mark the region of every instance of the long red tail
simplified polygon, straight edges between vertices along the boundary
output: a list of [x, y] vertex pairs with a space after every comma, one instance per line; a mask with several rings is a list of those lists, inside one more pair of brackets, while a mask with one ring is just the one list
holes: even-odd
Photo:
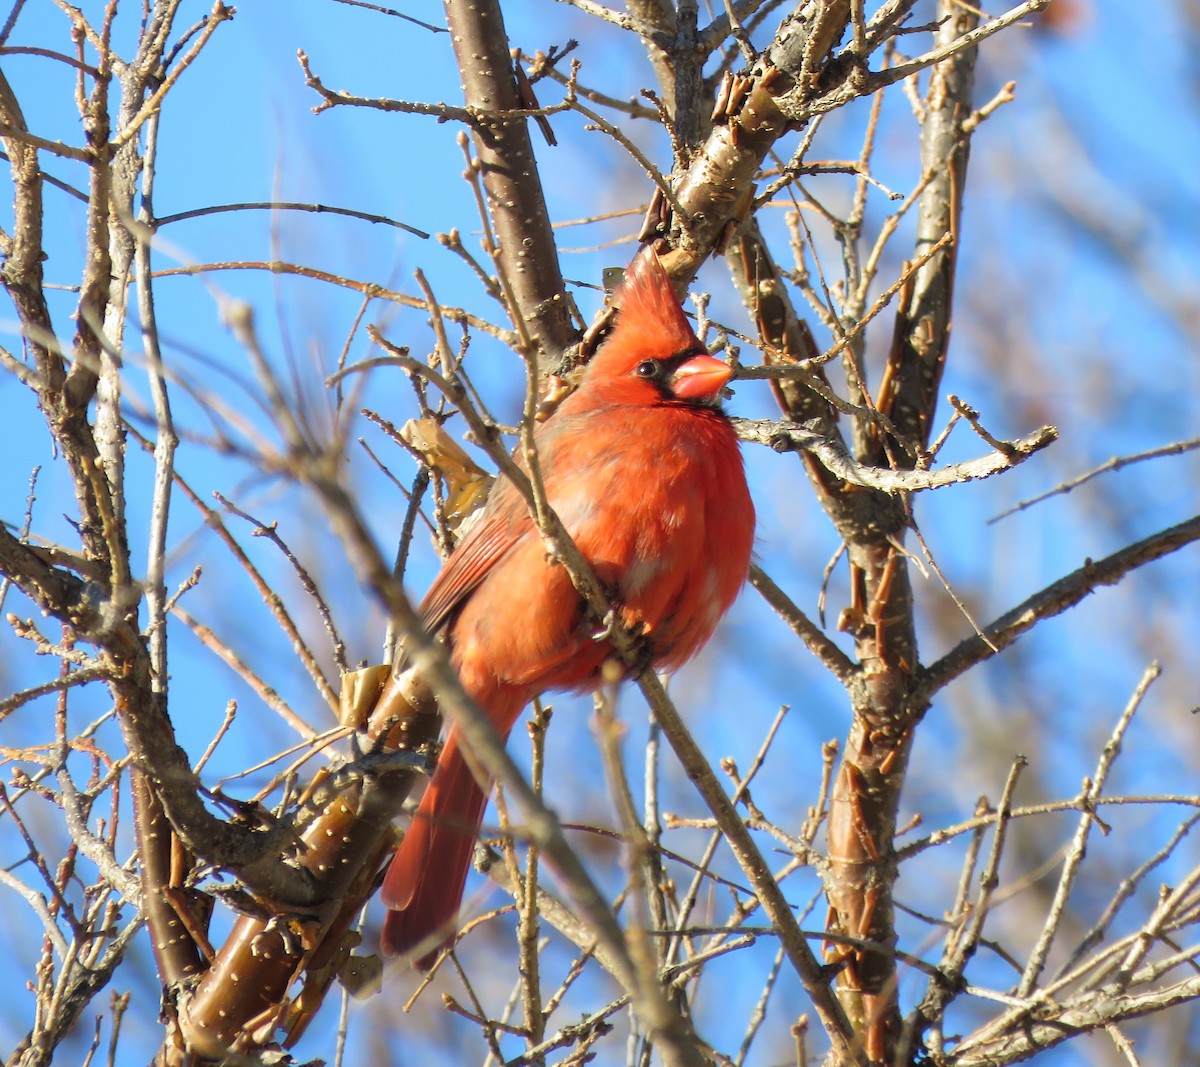
[[430, 950], [417, 962], [422, 969], [428, 969], [438, 949], [451, 938], [487, 797], [459, 748], [457, 730], [450, 730], [434, 774], [386, 874], [380, 896], [389, 909], [382, 932], [382, 948], [386, 955], [402, 955], [422, 946]]

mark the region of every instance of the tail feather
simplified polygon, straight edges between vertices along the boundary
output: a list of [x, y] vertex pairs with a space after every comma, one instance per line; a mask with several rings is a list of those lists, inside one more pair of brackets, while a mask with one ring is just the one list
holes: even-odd
[[434, 774], [385, 876], [381, 896], [388, 910], [382, 933], [382, 949], [387, 956], [404, 955], [422, 947], [433, 949], [418, 960], [419, 967], [427, 970], [439, 949], [451, 939], [487, 797], [459, 748], [457, 730], [450, 731]]

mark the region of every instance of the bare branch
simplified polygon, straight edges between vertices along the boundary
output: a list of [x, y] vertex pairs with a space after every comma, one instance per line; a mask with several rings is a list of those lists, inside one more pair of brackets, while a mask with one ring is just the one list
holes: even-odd
[[339, 215], [401, 229], [423, 239], [429, 239], [430, 233], [386, 216], [318, 203], [268, 201], [264, 202], [250, 202], [222, 205], [210, 205], [157, 218], [155, 222], [158, 227], [185, 220], [228, 212], [262, 210], [273, 211], [295, 211]]
[[1101, 586], [1115, 584], [1132, 571], [1200, 539], [1200, 517], [1160, 531], [1098, 561], [1087, 560], [1082, 567], [1032, 596], [985, 628], [982, 637], [969, 637], [924, 671], [917, 692], [917, 700], [926, 700], [973, 665], [989, 658], [1010, 645], [1040, 621], [1068, 610]]
[[[1002, 444], [1002, 448], [988, 455], [935, 470], [899, 470], [870, 466], [855, 461], [840, 440], [824, 436], [808, 426], [769, 420], [750, 420], [734, 418], [740, 439], [766, 445], [776, 451], [802, 450], [815, 456], [830, 473], [850, 484], [890, 493], [900, 493], [936, 489], [988, 477], [1017, 465], [1057, 440], [1058, 430], [1048, 425], [1028, 435]], [[740, 373], [739, 377], [755, 377], [753, 369], [750, 374]]]
[[1115, 456], [1086, 472], [1062, 483], [1054, 488], [1018, 503], [988, 520], [990, 524], [1024, 510], [1053, 496], [1068, 493], [1101, 474], [1116, 471], [1130, 465], [1158, 458], [1177, 455], [1200, 448], [1200, 436], [1124, 456]]

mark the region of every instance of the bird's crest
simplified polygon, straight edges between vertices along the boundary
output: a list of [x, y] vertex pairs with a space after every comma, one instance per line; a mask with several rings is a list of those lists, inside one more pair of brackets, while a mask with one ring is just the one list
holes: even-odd
[[663, 356], [681, 353], [700, 344], [676, 296], [670, 279], [653, 251], [647, 247], [633, 260], [613, 300], [619, 310], [615, 325], [605, 347], [654, 353]]

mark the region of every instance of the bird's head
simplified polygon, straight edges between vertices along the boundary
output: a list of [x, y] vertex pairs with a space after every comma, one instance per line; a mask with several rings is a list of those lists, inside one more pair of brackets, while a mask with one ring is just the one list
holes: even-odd
[[646, 249], [632, 262], [614, 299], [618, 309], [615, 325], [589, 365], [581, 388], [614, 392], [634, 403], [672, 402], [716, 406], [733, 372], [730, 367], [709, 355], [691, 327], [677, 299], [670, 280], [653, 251]]

